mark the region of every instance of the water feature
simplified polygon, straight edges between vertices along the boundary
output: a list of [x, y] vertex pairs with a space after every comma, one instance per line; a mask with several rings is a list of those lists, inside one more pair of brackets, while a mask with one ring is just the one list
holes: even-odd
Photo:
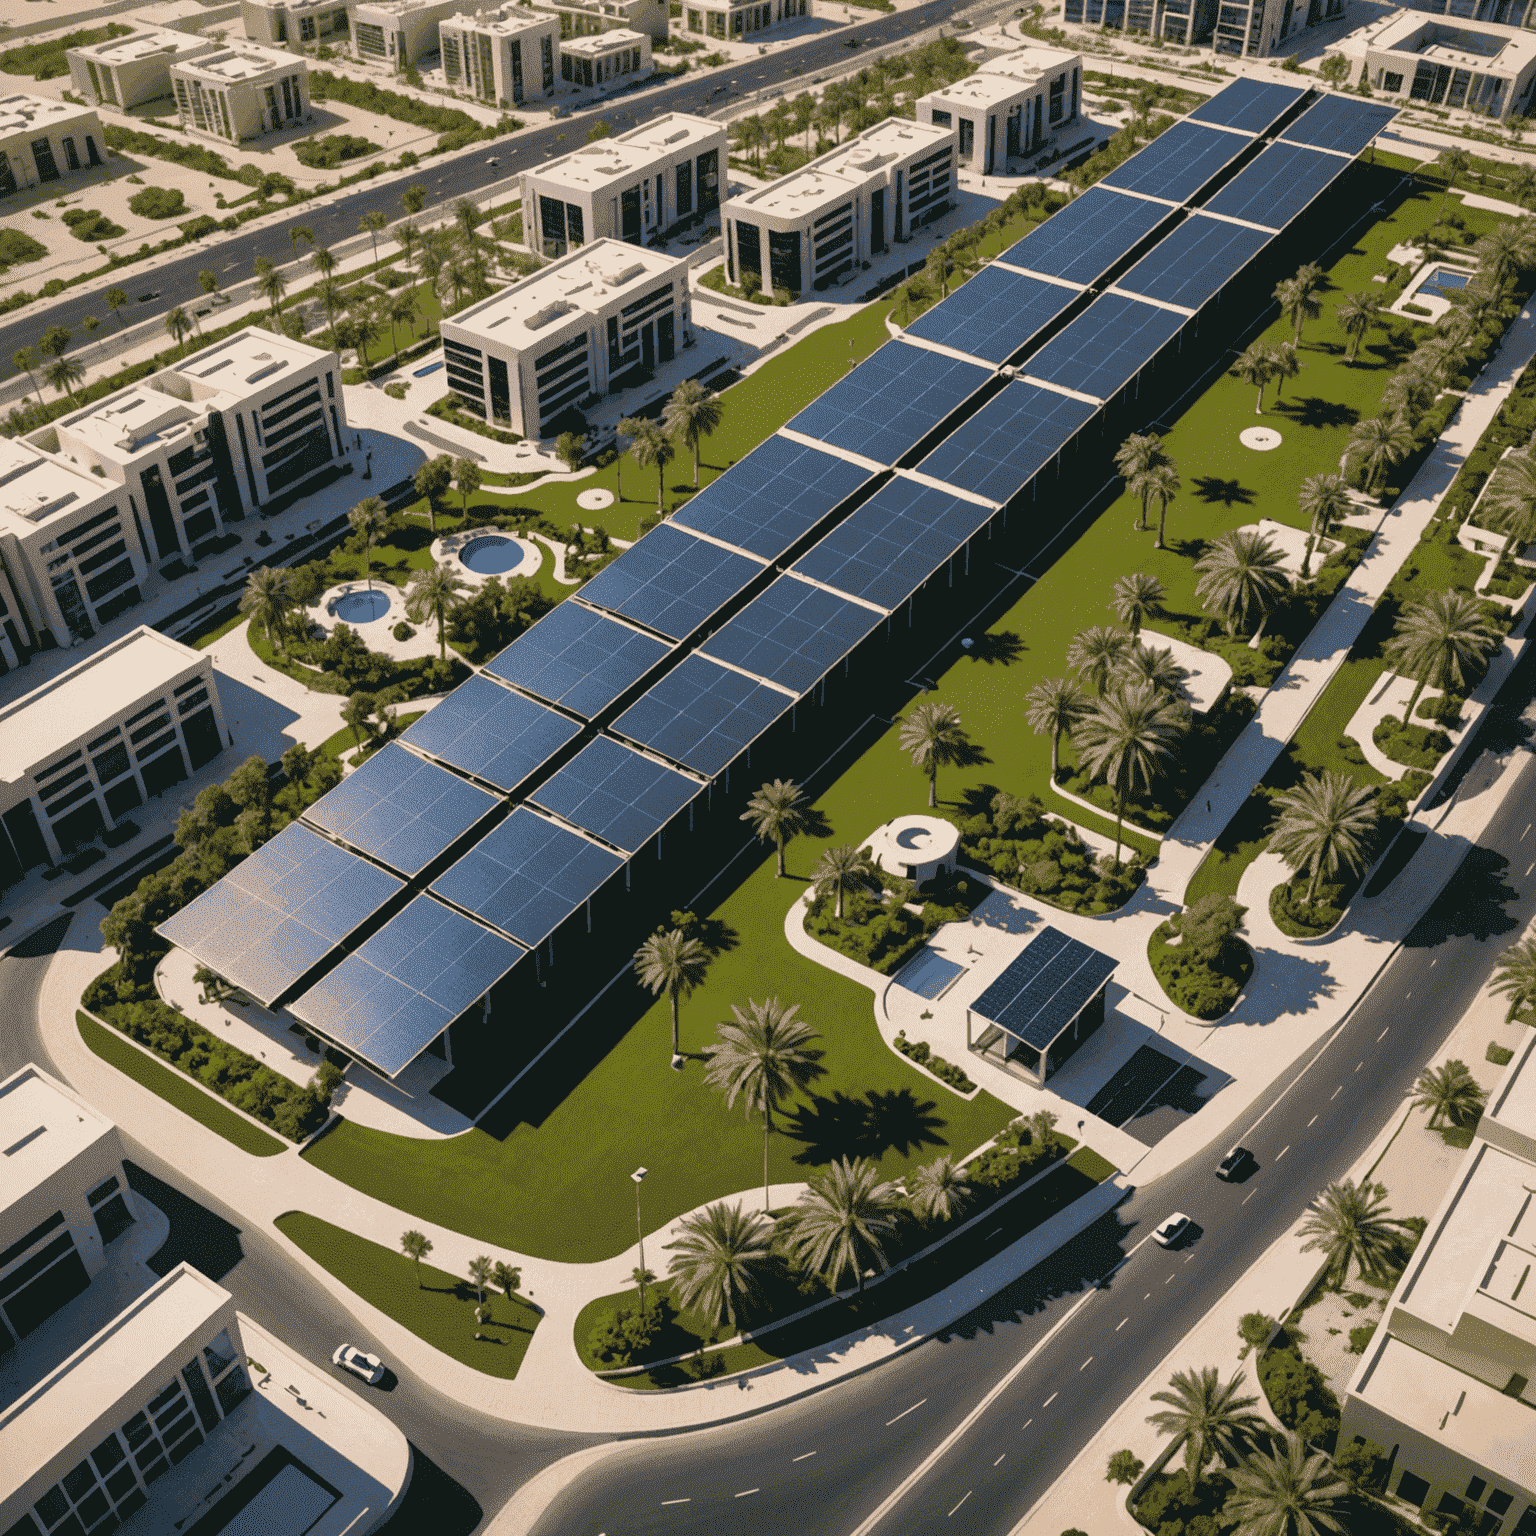
[[458, 558], [467, 569], [479, 575], [502, 575], [517, 569], [524, 561], [525, 553], [516, 540], [498, 534], [488, 534], [471, 539], [458, 552]]
[[896, 984], [906, 990], [929, 1000], [937, 999], [963, 971], [963, 967], [945, 958], [930, 948], [925, 947], [896, 974]]
[[1470, 275], [1464, 271], [1440, 266], [1428, 276], [1421, 285], [1420, 291], [1429, 291], [1443, 295], [1465, 289], [1468, 284]]
[[330, 606], [330, 610], [334, 617], [349, 624], [360, 625], [377, 621], [389, 612], [391, 604], [390, 596], [382, 590], [360, 590], [343, 595], [334, 600]]

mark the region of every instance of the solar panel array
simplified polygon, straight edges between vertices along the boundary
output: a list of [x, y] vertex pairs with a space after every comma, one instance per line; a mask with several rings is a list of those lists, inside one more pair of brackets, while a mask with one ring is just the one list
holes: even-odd
[[1182, 204], [1194, 198], [1250, 146], [1248, 138], [1186, 121], [1173, 124], [1138, 153], [1104, 177], [1100, 186]]
[[1037, 933], [997, 979], [971, 1004], [971, 1013], [1006, 1030], [1012, 1036], [1039, 1051], [1046, 1050], [1098, 992], [1117, 968], [1118, 961], [1048, 925]]
[[1282, 142], [1272, 144], [1203, 206], [1207, 212], [1250, 222], [1278, 231], [1294, 220], [1353, 163], [1323, 150]]
[[995, 265], [985, 267], [945, 299], [907, 326], [907, 333], [963, 352], [1001, 366], [1077, 300], [1074, 289]]
[[1275, 237], [1269, 232], [1195, 213], [1115, 283], [1117, 289], [1194, 310], [1201, 308], [1266, 248]]
[[1266, 132], [1307, 95], [1307, 88], [1276, 82], [1240, 79], [1207, 100], [1188, 115], [1187, 121], [1234, 129], [1254, 135]]
[[530, 796], [531, 802], [615, 847], [633, 854], [706, 789], [699, 780], [683, 775], [607, 737], [600, 736]]
[[580, 726], [565, 716], [483, 678], [469, 678], [406, 731], [401, 741], [507, 793], [516, 789], [553, 756], [580, 735]]
[[1102, 400], [1109, 400], [1179, 334], [1189, 318], [1179, 313], [1109, 292], [1097, 299], [1084, 313], [1028, 361], [1026, 368], [1029, 377], [1076, 390]]
[[1172, 216], [1165, 205], [1116, 193], [1096, 185], [1043, 221], [997, 259], [1004, 265], [1086, 287], [1098, 281], [1118, 260]]
[[488, 663], [485, 670], [513, 685], [591, 721], [623, 693], [660, 664], [674, 647], [579, 603], [567, 602], [558, 605]]

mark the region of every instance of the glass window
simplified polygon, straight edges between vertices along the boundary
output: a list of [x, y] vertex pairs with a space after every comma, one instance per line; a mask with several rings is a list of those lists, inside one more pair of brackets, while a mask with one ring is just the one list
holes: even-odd
[[117, 1436], [114, 1432], [91, 1452], [91, 1459], [100, 1475], [104, 1476], [125, 1459], [125, 1453]]

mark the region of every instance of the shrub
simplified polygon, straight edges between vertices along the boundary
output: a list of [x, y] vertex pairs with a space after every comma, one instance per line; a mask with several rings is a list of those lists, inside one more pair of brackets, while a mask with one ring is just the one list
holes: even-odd
[[1384, 1448], [1372, 1441], [1357, 1436], [1349, 1443], [1338, 1447], [1333, 1457], [1333, 1465], [1338, 1474], [1358, 1490], [1370, 1494], [1380, 1494], [1385, 1488], [1389, 1464]]
[[[1243, 912], [1230, 897], [1214, 895], [1202, 898], [1194, 907], [1160, 924], [1151, 937], [1147, 951], [1155, 976], [1170, 999], [1188, 1014], [1207, 1021], [1220, 1017], [1232, 1008], [1252, 973], [1253, 959], [1248, 945], [1237, 936], [1231, 921], [1232, 910]], [[1230, 909], [1201, 911], [1213, 899], [1230, 904]], [[1194, 945], [1189, 932], [1177, 946], [1170, 942], [1178, 936], [1180, 925], [1193, 930]]]
[[1273, 1410], [1283, 1425], [1297, 1433], [1305, 1440], [1331, 1451], [1337, 1438], [1341, 1414], [1339, 1403], [1330, 1386], [1316, 1366], [1302, 1358], [1288, 1336], [1282, 1333], [1274, 1347], [1261, 1357], [1258, 1368], [1259, 1380]]
[[201, 215], [180, 225], [183, 235], [189, 240], [196, 240], [205, 237], [221, 227], [221, 222], [208, 215]]
[[1351, 1328], [1349, 1332], [1349, 1352], [1353, 1354], [1362, 1354], [1376, 1332], [1379, 1325], [1376, 1321]]
[[6, 228], [0, 230], [0, 273], [6, 270], [11, 266], [32, 262], [47, 256], [47, 248], [20, 230]]
[[613, 1312], [602, 1315], [594, 1325], [589, 1344], [590, 1353], [609, 1367], [620, 1368], [631, 1364], [651, 1346], [664, 1325], [663, 1308], [659, 1301], [643, 1312], [620, 1306]]
[[1144, 1462], [1138, 1458], [1128, 1449], [1123, 1449], [1110, 1456], [1105, 1480], [1126, 1485], [1134, 1484], [1144, 1469]]
[[1502, 1046], [1495, 1042], [1490, 1042], [1487, 1047], [1486, 1058], [1489, 1062], [1499, 1066], [1505, 1066], [1513, 1059], [1513, 1052], [1508, 1048]]
[[922, 1041], [908, 1042], [903, 1031], [899, 1031], [893, 1043], [897, 1050], [922, 1066], [961, 1093], [971, 1093], [976, 1087], [961, 1068], [940, 1057], [933, 1055], [927, 1043]]
[[157, 220], [161, 220], [180, 216], [187, 211], [184, 194], [180, 189], [168, 189], [155, 186], [146, 186], [129, 199], [129, 210], [141, 217]]
[[1294, 938], [1317, 937], [1331, 929], [1343, 917], [1344, 886], [1337, 884], [1319, 884], [1314, 902], [1308, 904], [1305, 899], [1309, 876], [1303, 873], [1275, 886], [1271, 892], [1269, 901], [1271, 917], [1281, 931]]
[[[103, 123], [103, 135], [109, 148], [119, 152], [161, 159], [193, 169], [203, 174], [237, 180], [242, 179], [221, 155], [199, 144], [174, 142], [149, 133], [111, 123]], [[258, 167], [248, 167], [258, 182], [262, 176]]]
[[332, 134], [298, 141], [294, 146], [294, 152], [301, 165], [314, 169], [334, 169], [344, 161], [368, 156], [379, 152], [380, 147], [359, 136], [347, 134], [337, 135]]
[[401, 620], [394, 625], [392, 631], [393, 637], [398, 641], [403, 642], [413, 638], [416, 632], [408, 622]]
[[123, 235], [126, 231], [98, 211], [72, 207], [63, 214], [63, 222], [68, 226], [75, 237], [87, 243], [98, 243]]
[[1449, 737], [1441, 730], [1404, 724], [1400, 717], [1389, 715], [1380, 720], [1373, 731], [1373, 743], [1388, 757], [1411, 768], [1432, 769], [1451, 746]]
[[1415, 712], [1418, 717], [1425, 718], [1446, 726], [1454, 727], [1460, 723], [1461, 709], [1466, 701], [1460, 696], [1453, 693], [1432, 695], [1421, 700]]
[[66, 49], [83, 47], [129, 34], [135, 29], [112, 22], [104, 27], [80, 30], [40, 42], [13, 47], [0, 54], [0, 72], [15, 75], [26, 75], [38, 80], [63, 77], [69, 73]]
[[311, 100], [317, 102], [336, 100], [400, 121], [424, 127], [440, 133], [466, 129], [478, 133], [481, 126], [476, 119], [458, 109], [433, 105], [403, 94], [384, 89], [371, 82], [362, 82], [321, 70], [313, 70], [308, 75]]

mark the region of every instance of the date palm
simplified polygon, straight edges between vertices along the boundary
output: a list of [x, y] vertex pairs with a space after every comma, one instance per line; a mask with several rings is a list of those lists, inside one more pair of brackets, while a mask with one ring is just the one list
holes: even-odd
[[1309, 577], [1310, 561], [1318, 544], [1326, 539], [1334, 524], [1348, 513], [1350, 505], [1346, 482], [1341, 474], [1333, 472], [1310, 475], [1303, 480], [1298, 491], [1298, 510], [1311, 521], [1301, 569], [1301, 580]]
[[1397, 420], [1410, 434], [1433, 405], [1441, 387], [1428, 364], [1419, 367], [1409, 366], [1402, 368], [1391, 378], [1383, 389], [1380, 403], [1382, 415]]
[[17, 372], [26, 372], [38, 397], [39, 406], [43, 403], [40, 388], [34, 370], [40, 365], [40, 356], [33, 346], [23, 346], [12, 356], [12, 363]]
[[255, 260], [256, 285], [268, 304], [273, 320], [277, 320], [280, 311], [282, 300], [287, 288], [287, 281], [280, 270], [267, 258], [258, 256]]
[[1148, 620], [1163, 617], [1166, 611], [1164, 606], [1165, 590], [1160, 580], [1154, 575], [1139, 572], [1124, 574], [1116, 580], [1108, 607], [1133, 638], [1139, 635], [1143, 623]]
[[1318, 1251], [1325, 1254], [1331, 1288], [1341, 1292], [1352, 1264], [1359, 1273], [1380, 1273], [1399, 1251], [1404, 1222], [1387, 1214], [1385, 1186], [1367, 1180], [1359, 1185], [1349, 1180], [1330, 1183], [1314, 1202], [1299, 1233], [1308, 1238], [1301, 1251]]
[[666, 993], [669, 999], [671, 1022], [671, 1054], [674, 1060], [680, 1056], [679, 1015], [679, 999], [692, 994], [706, 977], [710, 961], [709, 953], [698, 938], [687, 935], [680, 928], [656, 932], [645, 940], [633, 957], [633, 968], [639, 982], [655, 996]]
[[892, 1183], [880, 1181], [876, 1164], [868, 1158], [852, 1160], [845, 1156], [813, 1177], [788, 1221], [787, 1247], [801, 1266], [824, 1277], [832, 1290], [838, 1290], [844, 1274], [852, 1269], [862, 1294], [865, 1270], [872, 1265], [883, 1270], [886, 1266], [884, 1243], [896, 1230], [901, 1197]]
[[832, 846], [824, 849], [813, 871], [812, 880], [818, 893], [834, 892], [835, 896], [835, 916], [840, 921], [844, 918], [845, 898], [848, 892], [871, 888], [878, 884], [878, 876], [867, 849], [850, 844]]
[[723, 1200], [688, 1215], [678, 1223], [678, 1237], [664, 1247], [677, 1255], [667, 1261], [673, 1296], [681, 1305], [714, 1325], [726, 1320], [734, 1330], [737, 1325], [737, 1306], [754, 1302], [761, 1292], [760, 1279], [771, 1258], [772, 1225], [757, 1214], [745, 1211], [740, 1202], [728, 1206]]
[[1345, 358], [1346, 363], [1353, 363], [1365, 336], [1372, 327], [1381, 324], [1382, 301], [1373, 294], [1365, 292], [1350, 292], [1341, 299], [1335, 310], [1335, 319], [1350, 339]]
[[378, 265], [378, 236], [387, 226], [387, 218], [381, 210], [372, 210], [361, 215], [358, 221], [358, 230], [369, 234], [372, 242], [374, 264]]
[[1297, 346], [1291, 341], [1280, 341], [1272, 345], [1271, 350], [1273, 376], [1277, 382], [1275, 402], [1278, 405], [1282, 397], [1285, 382], [1298, 375], [1300, 368]]
[[1413, 1107], [1429, 1110], [1428, 1129], [1435, 1129], [1444, 1119], [1457, 1127], [1473, 1123], [1482, 1112], [1487, 1097], [1465, 1064], [1459, 1060], [1449, 1060], [1439, 1067], [1423, 1069], [1416, 1080]]
[[1427, 683], [1443, 691], [1464, 686], [1470, 669], [1500, 647], [1501, 639], [1480, 598], [1449, 588], [1406, 605], [1385, 652], [1398, 672], [1417, 680], [1403, 717], [1405, 725], [1412, 722], [1414, 709]]
[[354, 533], [363, 540], [365, 548], [365, 566], [369, 590], [371, 591], [371, 569], [373, 548], [387, 526], [388, 514], [385, 504], [381, 498], [375, 496], [367, 498], [352, 508], [347, 517]]
[[962, 1169], [955, 1162], [951, 1154], [945, 1153], [916, 1169], [907, 1179], [910, 1203], [915, 1213], [926, 1222], [948, 1221], [968, 1204], [972, 1191]]
[[1097, 697], [1102, 697], [1109, 683], [1131, 648], [1133, 638], [1126, 630], [1111, 626], [1095, 625], [1075, 636], [1068, 648], [1067, 661], [1070, 668], [1077, 673]]
[[1137, 642], [1127, 654], [1116, 673], [1115, 682], [1120, 687], [1150, 686], [1167, 697], [1179, 697], [1190, 674], [1175, 661], [1171, 648], [1150, 646]]
[[622, 463], [628, 444], [632, 443], [645, 429], [648, 424], [644, 418], [624, 417], [619, 420], [616, 426], [615, 450], [616, 494], [618, 502], [623, 502], [622, 481]]
[[1088, 707], [1086, 699], [1075, 683], [1066, 676], [1046, 680], [1033, 687], [1026, 698], [1026, 721], [1035, 734], [1051, 734], [1051, 774], [1053, 783], [1058, 778], [1060, 766], [1059, 755], [1062, 735], [1069, 736]]
[[1529, 211], [1536, 202], [1536, 165], [1521, 160], [1509, 168], [1509, 173], [1506, 183], [1506, 193], [1508, 200]]
[[433, 1250], [433, 1242], [424, 1234], [414, 1228], [403, 1233], [400, 1239], [400, 1247], [404, 1255], [414, 1263], [418, 1282], [418, 1288], [422, 1288], [421, 1263]]
[[1170, 1379], [1169, 1386], [1151, 1395], [1153, 1400], [1170, 1406], [1149, 1416], [1147, 1421], [1165, 1435], [1184, 1438], [1184, 1459], [1188, 1488], [1197, 1489], [1206, 1468], [1213, 1459], [1235, 1460], [1240, 1452], [1258, 1442], [1269, 1428], [1264, 1418], [1251, 1411], [1259, 1401], [1255, 1395], [1239, 1395], [1246, 1376], [1239, 1370], [1224, 1384], [1216, 1367], [1212, 1366], [1199, 1370], [1180, 1370]]
[[1536, 1004], [1536, 937], [1527, 937], [1504, 951], [1500, 956], [1492, 987], [1492, 991], [1509, 998], [1508, 1017], [1512, 1021], [1522, 1011]]
[[383, 328], [371, 307], [359, 307], [352, 314], [352, 341], [360, 364], [365, 373], [372, 371], [368, 354], [369, 350], [380, 338]]
[[1437, 157], [1438, 162], [1446, 171], [1446, 184], [1443, 192], [1441, 205], [1436, 217], [1437, 224], [1443, 221], [1446, 207], [1450, 193], [1454, 190], [1458, 177], [1466, 172], [1472, 165], [1472, 157], [1466, 149], [1459, 146], [1453, 146], [1442, 150]]
[[1145, 529], [1151, 489], [1148, 475], [1163, 453], [1160, 439], [1154, 434], [1138, 434], [1130, 435], [1120, 446], [1115, 453], [1115, 466], [1126, 482], [1127, 490], [1139, 497], [1140, 508], [1133, 532]]
[[1346, 1518], [1352, 1505], [1351, 1486], [1338, 1475], [1326, 1454], [1311, 1451], [1296, 1435], [1288, 1434], [1271, 1438], [1268, 1448], [1257, 1450], [1229, 1473], [1231, 1488], [1222, 1509], [1223, 1518], [1238, 1521], [1233, 1536], [1340, 1536], [1350, 1528]]
[[1521, 272], [1531, 264], [1532, 246], [1528, 220], [1502, 221], [1475, 243], [1473, 253], [1478, 260], [1480, 272], [1494, 292], [1501, 297]]
[[675, 447], [667, 433], [655, 422], [647, 420], [641, 422], [631, 438], [629, 453], [642, 468], [656, 467], [658, 474], [657, 510], [659, 515], [664, 514], [665, 467], [675, 455]]
[[1154, 547], [1161, 550], [1165, 546], [1166, 519], [1169, 505], [1183, 487], [1175, 462], [1169, 457], [1150, 471], [1150, 494], [1158, 503], [1157, 534]]
[[1271, 348], [1265, 343], [1257, 341], [1250, 344], [1239, 356], [1233, 365], [1233, 371], [1245, 382], [1257, 388], [1257, 398], [1255, 414], [1263, 414], [1264, 388], [1274, 375], [1274, 358]]
[[467, 1276], [476, 1289], [478, 1303], [483, 1307], [485, 1300], [485, 1292], [493, 1277], [493, 1263], [489, 1255], [478, 1255], [467, 1264]]
[[1320, 296], [1326, 281], [1323, 270], [1314, 263], [1307, 263], [1300, 268], [1292, 278], [1282, 281], [1276, 288], [1273, 296], [1293, 326], [1292, 344], [1299, 347], [1305, 322], [1318, 316], [1322, 309]]
[[1078, 728], [1078, 753], [1092, 777], [1103, 777], [1116, 796], [1116, 819], [1115, 868], [1119, 868], [1125, 808], [1131, 796], [1144, 794], [1172, 757], [1187, 726], [1184, 714], [1177, 702], [1147, 684], [1115, 691], [1098, 701]]
[[291, 591], [291, 573], [287, 568], [262, 566], [249, 573], [239, 604], [240, 613], [260, 624], [270, 644], [283, 650], [288, 616], [293, 606]]
[[695, 380], [688, 379], [681, 382], [673, 391], [663, 411], [662, 424], [668, 436], [679, 439], [692, 454], [694, 462], [694, 488], [698, 489], [700, 472], [700, 445], [702, 438], [713, 434], [720, 426], [723, 410], [719, 396]]
[[68, 356], [60, 356], [51, 359], [46, 366], [44, 373], [47, 382], [57, 390], [60, 395], [67, 394], [73, 398], [75, 386], [83, 381], [86, 370], [76, 358]]
[[739, 819], [749, 822], [760, 843], [772, 841], [776, 847], [777, 859], [776, 877], [781, 878], [785, 875], [785, 847], [787, 842], [805, 830], [809, 820], [809, 809], [803, 790], [795, 782], [777, 779], [759, 786]]
[[962, 765], [971, 759], [974, 749], [963, 727], [961, 717], [953, 705], [932, 700], [918, 702], [908, 714], [899, 720], [898, 745], [928, 777], [928, 808], [937, 807], [936, 783], [939, 767]]
[[1270, 838], [1269, 849], [1284, 860], [1294, 873], [1309, 872], [1306, 903], [1312, 905], [1321, 876], [1333, 876], [1341, 866], [1357, 873], [1364, 868], [1377, 819], [1375, 788], [1359, 785], [1345, 773], [1328, 771], [1305, 775], [1298, 785], [1273, 797], [1279, 813]]
[[1263, 628], [1289, 586], [1280, 551], [1267, 536], [1255, 529], [1243, 528], [1219, 534], [1194, 566], [1200, 574], [1196, 590], [1204, 606], [1221, 619], [1230, 637], [1241, 627], [1247, 628], [1255, 615], [1260, 619], [1254, 641], [1262, 637]]
[[1508, 559], [1517, 548], [1536, 539], [1536, 452], [1528, 445], [1506, 455], [1497, 467], [1485, 498], [1482, 515], [1493, 531], [1505, 533], [1506, 538], [1501, 558]]
[[458, 605], [465, 589], [464, 580], [448, 566], [435, 562], [430, 566], [416, 573], [411, 579], [406, 591], [405, 604], [407, 615], [417, 625], [433, 622], [437, 627], [441, 660], [446, 660], [445, 626], [447, 618]]

